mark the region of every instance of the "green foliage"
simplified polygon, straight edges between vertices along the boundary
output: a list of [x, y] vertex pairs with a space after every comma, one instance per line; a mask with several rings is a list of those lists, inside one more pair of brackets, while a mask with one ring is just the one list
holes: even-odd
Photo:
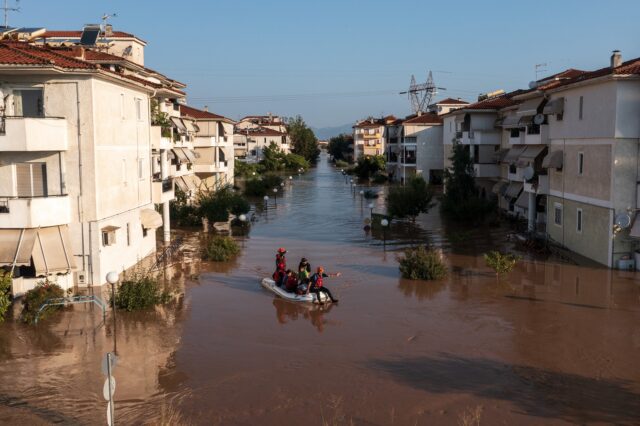
[[263, 160], [259, 161], [265, 171], [269, 172], [273, 172], [277, 171], [284, 170], [285, 166], [284, 157], [285, 155], [278, 147], [273, 141], [269, 146], [264, 148], [262, 152], [263, 154]]
[[250, 206], [247, 200], [233, 190], [230, 186], [226, 186], [215, 191], [202, 192], [198, 198], [198, 213], [200, 217], [208, 218], [209, 223], [228, 221], [230, 213], [236, 215], [244, 214], [249, 212]]
[[291, 153], [284, 156], [284, 161], [285, 169], [295, 171], [302, 169], [307, 170], [310, 166], [309, 161], [303, 156]]
[[497, 276], [511, 272], [516, 265], [521, 259], [519, 256], [508, 253], [501, 253], [498, 251], [491, 251], [484, 254], [484, 259], [487, 265], [495, 271]]
[[271, 195], [272, 188], [276, 188], [280, 189], [280, 184], [284, 181], [280, 176], [272, 174], [266, 174], [264, 176], [247, 180], [245, 184], [245, 196], [254, 196], [261, 197], [265, 195]]
[[168, 114], [160, 111], [158, 102], [155, 98], [151, 102], [151, 126], [161, 126], [161, 135], [164, 137], [169, 137], [171, 133], [171, 127], [172, 125]]
[[[115, 297], [115, 306], [119, 309], [130, 311], [145, 309], [161, 304], [167, 303], [170, 299], [170, 293], [160, 290], [160, 285], [156, 279], [150, 276], [139, 276], [128, 280], [124, 280], [118, 285]], [[113, 304], [113, 299], [109, 301]]]
[[447, 275], [447, 269], [443, 262], [439, 253], [432, 249], [429, 249], [423, 246], [416, 247], [418, 248], [404, 250], [404, 257], [399, 259], [399, 268], [403, 278], [415, 280], [437, 280], [443, 278]]
[[480, 197], [478, 189], [475, 183], [473, 164], [469, 151], [465, 146], [456, 142], [453, 146], [451, 159], [452, 163], [451, 169], [444, 170], [445, 188], [445, 194], [442, 199], [441, 206], [441, 211], [445, 216], [457, 221], [470, 222], [481, 222], [490, 213], [495, 210], [495, 204], [491, 201]]
[[380, 184], [384, 183], [388, 180], [387, 176], [379, 172], [375, 174], [372, 179], [372, 182], [376, 184]]
[[379, 197], [379, 195], [376, 191], [369, 189], [368, 189], [364, 191], [363, 195], [365, 199], [375, 199]]
[[[38, 312], [42, 305], [49, 299], [62, 298], [65, 296], [63, 289], [58, 285], [47, 281], [43, 281], [38, 283], [34, 289], [28, 291], [24, 296], [23, 302], [22, 319], [26, 322], [30, 324], [34, 323]], [[42, 310], [39, 315], [39, 320], [42, 320], [59, 310], [63, 308], [60, 304], [53, 306], [49, 306]]]
[[201, 225], [201, 218], [197, 206], [188, 203], [188, 199], [186, 193], [176, 186], [175, 191], [175, 199], [170, 202], [170, 217], [177, 227], [192, 227]]
[[433, 197], [433, 192], [422, 177], [417, 176], [410, 179], [406, 186], [397, 186], [391, 188], [387, 197], [387, 206], [388, 214], [397, 218], [404, 218], [409, 217], [413, 219], [421, 213], [427, 213], [433, 205], [431, 202]]
[[248, 163], [243, 161], [240, 161], [236, 159], [234, 163], [234, 176], [243, 177], [249, 177], [257, 175], [263, 172], [264, 168], [259, 164], [252, 163]]
[[315, 163], [320, 153], [320, 150], [317, 139], [314, 133], [306, 124], [302, 117], [299, 115], [294, 118], [289, 118], [287, 122], [287, 130], [291, 140], [292, 148], [292, 152], [301, 156], [311, 163]]
[[378, 156], [363, 156], [359, 158], [355, 167], [354, 172], [360, 179], [368, 179], [376, 174], [380, 172], [384, 172], [386, 167], [386, 161], [384, 157], [380, 155]]
[[0, 323], [4, 322], [5, 315], [9, 308], [11, 304], [11, 290], [12, 280], [11, 273], [0, 269]]
[[335, 167], [343, 169], [349, 167], [349, 163], [346, 161], [340, 160], [336, 160], [335, 163]]
[[344, 167], [349, 164], [344, 162], [345, 165], [338, 165], [338, 162], [346, 159], [348, 154], [348, 153], [352, 152], [353, 136], [348, 134], [340, 134], [339, 136], [333, 137], [329, 140], [328, 147], [328, 152], [333, 158], [335, 162], [337, 167]]
[[202, 254], [204, 260], [219, 261], [227, 261], [232, 257], [238, 254], [240, 250], [234, 239], [228, 236], [216, 236], [207, 243]]

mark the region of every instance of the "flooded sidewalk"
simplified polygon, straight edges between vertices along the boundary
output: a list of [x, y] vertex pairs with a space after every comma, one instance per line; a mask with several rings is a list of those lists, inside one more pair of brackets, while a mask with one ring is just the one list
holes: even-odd
[[[121, 424], [317, 425], [429, 425], [488, 424], [638, 424], [640, 417], [640, 293], [637, 274], [528, 256], [510, 275], [500, 280], [485, 266], [481, 255], [489, 249], [514, 249], [504, 228], [461, 229], [442, 223], [436, 208], [414, 224], [394, 224], [386, 239], [386, 251], [380, 235], [363, 231], [364, 221], [371, 213], [367, 203], [323, 157], [317, 168], [288, 182], [282, 197], [259, 212], [247, 236], [239, 237], [243, 253], [229, 263], [206, 263], [198, 260], [200, 234], [185, 232], [186, 264], [168, 273], [173, 285], [184, 287], [184, 298], [148, 313], [119, 313], [115, 335], [109, 315], [105, 324], [98, 309], [79, 305], [32, 328], [11, 319], [0, 326], [0, 424], [105, 424], [106, 404], [102, 397], [101, 358], [117, 344], [119, 363], [116, 369], [116, 421]], [[296, 305], [277, 298], [260, 287], [259, 279], [272, 273], [275, 249], [287, 247], [289, 267], [295, 267], [302, 256], [342, 276], [324, 281], [341, 302], [326, 306]], [[451, 274], [438, 282], [415, 282], [400, 278], [396, 258], [402, 248], [425, 240], [442, 249]], [[384, 212], [384, 196], [374, 200], [373, 212]]]

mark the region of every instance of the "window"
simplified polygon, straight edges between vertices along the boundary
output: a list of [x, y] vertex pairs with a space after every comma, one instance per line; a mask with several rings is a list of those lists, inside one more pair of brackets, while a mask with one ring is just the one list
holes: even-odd
[[142, 226], [142, 233], [143, 239], [145, 236], [146, 238], [148, 234], [148, 230]]
[[520, 129], [516, 128], [510, 130], [510, 137], [513, 138], [518, 138], [520, 135]]
[[143, 180], [144, 178], [144, 158], [139, 158], [138, 161], [138, 176], [139, 180]]
[[509, 173], [512, 174], [516, 174], [517, 172], [517, 168], [515, 164], [510, 164], [509, 167]]
[[577, 210], [576, 219], [576, 231], [579, 233], [581, 233], [583, 228], [583, 213], [582, 209], [578, 208]]
[[13, 90], [14, 115], [20, 117], [44, 117], [43, 89], [39, 88], [34, 89]]
[[580, 96], [579, 99], [579, 120], [582, 120], [583, 118], [583, 96]]
[[449, 124], [449, 132], [452, 132], [452, 121], [450, 121]]
[[33, 197], [48, 196], [47, 183], [46, 163], [16, 163], [16, 179], [17, 193], [18, 197]]
[[563, 208], [562, 204], [558, 203], [554, 203], [554, 224], [560, 226], [562, 226], [562, 218]]
[[583, 152], [579, 152], [578, 155], [578, 175], [583, 175], [584, 159], [584, 154]]
[[127, 245], [130, 246], [131, 244], [130, 227], [130, 223], [127, 223], [126, 225], [126, 229]]
[[110, 246], [115, 244], [116, 242], [116, 235], [115, 230], [103, 230], [102, 233], [102, 242], [103, 246]]
[[135, 102], [136, 116], [137, 120], [141, 121], [142, 119], [142, 99], [136, 97]]

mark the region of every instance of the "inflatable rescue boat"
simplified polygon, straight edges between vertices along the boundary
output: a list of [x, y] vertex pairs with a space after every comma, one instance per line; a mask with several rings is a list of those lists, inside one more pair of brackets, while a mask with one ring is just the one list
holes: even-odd
[[278, 287], [273, 279], [269, 278], [262, 278], [261, 285], [268, 290], [274, 293], [278, 296], [282, 298], [293, 302], [312, 303], [330, 303], [331, 301], [329, 297], [324, 293], [320, 293], [320, 302], [317, 297], [318, 297], [317, 293], [311, 293], [299, 295], [299, 294], [289, 292], [282, 288]]

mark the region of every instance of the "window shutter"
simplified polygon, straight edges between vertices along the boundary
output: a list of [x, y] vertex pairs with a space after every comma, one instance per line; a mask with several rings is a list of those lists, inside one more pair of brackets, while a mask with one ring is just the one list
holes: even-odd
[[33, 196], [47, 196], [46, 179], [46, 164], [42, 163], [32, 163], [31, 166], [32, 172]]
[[17, 192], [18, 197], [28, 197], [32, 196], [31, 179], [31, 167], [29, 163], [17, 163], [16, 166], [16, 170]]

